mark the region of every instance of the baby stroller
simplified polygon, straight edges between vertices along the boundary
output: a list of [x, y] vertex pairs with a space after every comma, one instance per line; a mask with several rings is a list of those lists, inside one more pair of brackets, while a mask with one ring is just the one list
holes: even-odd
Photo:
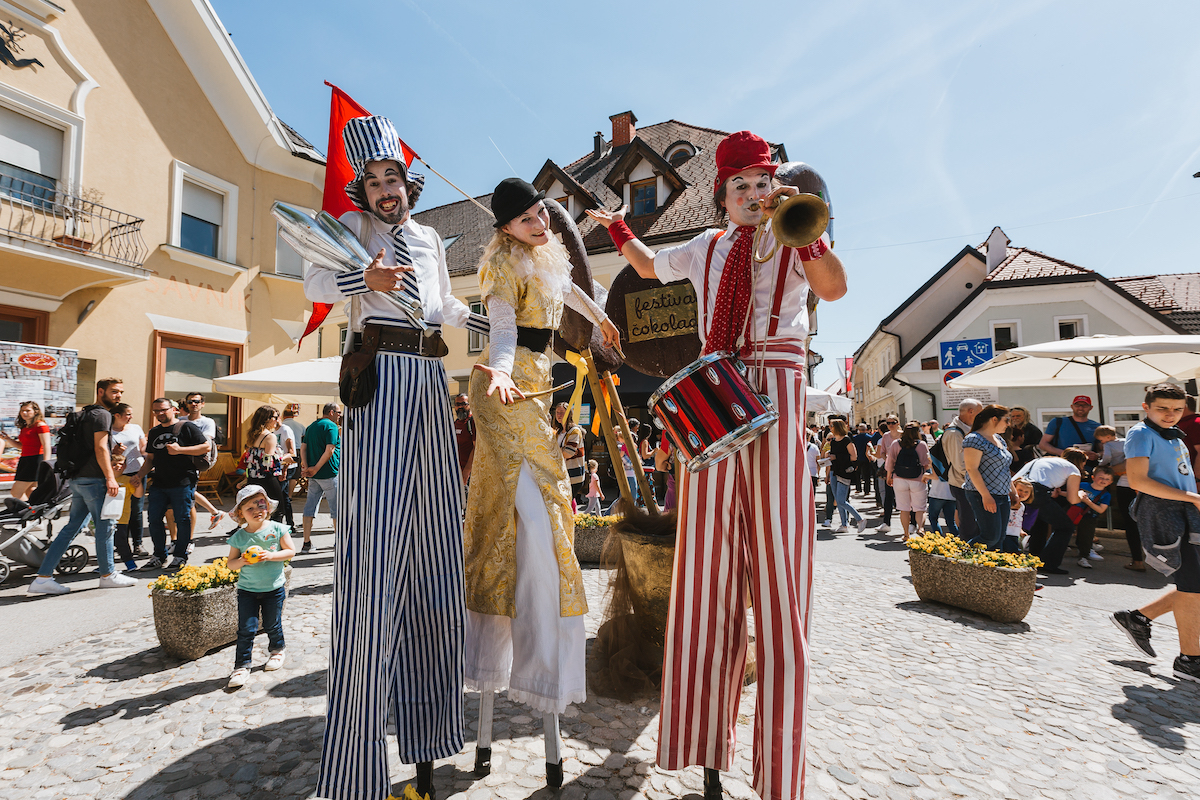
[[[53, 521], [59, 517], [64, 509], [69, 509], [72, 498], [70, 484], [57, 473], [51, 464], [44, 461], [39, 466], [37, 485], [28, 502], [10, 498], [4, 499], [4, 507], [0, 512], [0, 555], [35, 569], [41, 566], [44, 554], [53, 538]], [[79, 572], [87, 565], [89, 558], [87, 549], [79, 545], [70, 545], [58, 565], [57, 573], [72, 574]], [[10, 575], [10, 566], [0, 559], [0, 584]], [[46, 540], [41, 540], [33, 529], [42, 522], [46, 522]]]

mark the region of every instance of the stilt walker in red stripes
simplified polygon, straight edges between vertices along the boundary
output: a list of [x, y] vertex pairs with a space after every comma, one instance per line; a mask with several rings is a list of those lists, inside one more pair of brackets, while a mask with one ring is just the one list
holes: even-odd
[[[837, 300], [847, 291], [844, 268], [824, 237], [804, 248], [780, 247], [762, 263], [754, 254], [754, 231], [775, 198], [798, 193], [794, 187], [775, 185], [770, 144], [747, 130], [727, 136], [717, 148], [714, 199], [719, 217], [730, 219], [725, 230], [709, 230], [686, 243], [654, 253], [634, 236], [622, 219], [626, 210], [587, 212], [607, 229], [619, 251], [642, 277], [664, 281], [690, 280], [696, 288], [704, 353], [736, 352], [749, 367], [748, 382], [771, 398], [779, 414], [778, 424], [735, 455], [697, 474], [684, 473], [671, 603], [664, 658], [658, 763], [664, 769], [705, 766], [705, 800], [721, 798], [719, 771], [729, 769], [747, 650], [747, 606], [753, 602], [759, 679], [753, 742], [754, 789], [764, 800], [794, 800], [803, 796], [806, 696], [809, 659], [807, 645], [814, 533], [813, 494], [804, 452], [805, 346], [808, 330], [807, 296], [810, 289], [822, 300]], [[776, 243], [769, 223], [760, 237], [760, 250]]]

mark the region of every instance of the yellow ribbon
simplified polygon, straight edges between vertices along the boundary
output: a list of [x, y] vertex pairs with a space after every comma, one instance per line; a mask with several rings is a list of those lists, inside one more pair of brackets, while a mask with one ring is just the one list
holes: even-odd
[[[588, 369], [585, 357], [574, 351], [567, 350], [565, 359], [571, 364], [575, 366], [577, 371], [574, 390], [569, 402], [568, 413], [568, 419], [578, 420], [578, 412], [581, 408], [583, 391], [588, 378]], [[598, 423], [598, 416], [593, 419], [593, 433]]]

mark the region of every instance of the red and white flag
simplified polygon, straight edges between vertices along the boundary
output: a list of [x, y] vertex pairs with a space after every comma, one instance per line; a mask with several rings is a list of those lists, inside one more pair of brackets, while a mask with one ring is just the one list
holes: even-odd
[[[346, 186], [357, 177], [346, 156], [343, 140], [343, 128], [350, 119], [372, 115], [368, 111], [338, 87], [326, 81], [326, 85], [332, 88], [329, 130], [326, 152], [326, 168], [321, 209], [337, 218], [355, 208], [344, 190]], [[330, 312], [333, 304], [313, 303], [313, 310], [300, 341], [319, 327]], [[416, 155], [401, 139], [400, 144], [406, 163], [409, 167]]]

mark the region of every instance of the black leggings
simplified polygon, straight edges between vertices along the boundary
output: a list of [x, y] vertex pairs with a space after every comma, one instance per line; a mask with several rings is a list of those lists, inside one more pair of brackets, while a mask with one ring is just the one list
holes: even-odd
[[1125, 531], [1132, 560], [1138, 562], [1144, 561], [1144, 552], [1142, 547], [1138, 525], [1129, 512], [1129, 508], [1136, 496], [1136, 492], [1131, 487], [1118, 485], [1113, 487], [1115, 502], [1126, 520]]
[[1050, 497], [1053, 490], [1040, 484], [1034, 484], [1034, 499], [1033, 504], [1038, 510], [1038, 517], [1031, 535], [1030, 552], [1040, 557], [1048, 569], [1059, 569], [1075, 528], [1064, 507], [1066, 500]]
[[283, 522], [285, 514], [285, 502], [287, 498], [277, 476], [270, 475], [262, 478], [248, 478], [247, 484], [262, 486], [269, 498], [277, 503], [277, 507], [271, 517], [271, 521]]

